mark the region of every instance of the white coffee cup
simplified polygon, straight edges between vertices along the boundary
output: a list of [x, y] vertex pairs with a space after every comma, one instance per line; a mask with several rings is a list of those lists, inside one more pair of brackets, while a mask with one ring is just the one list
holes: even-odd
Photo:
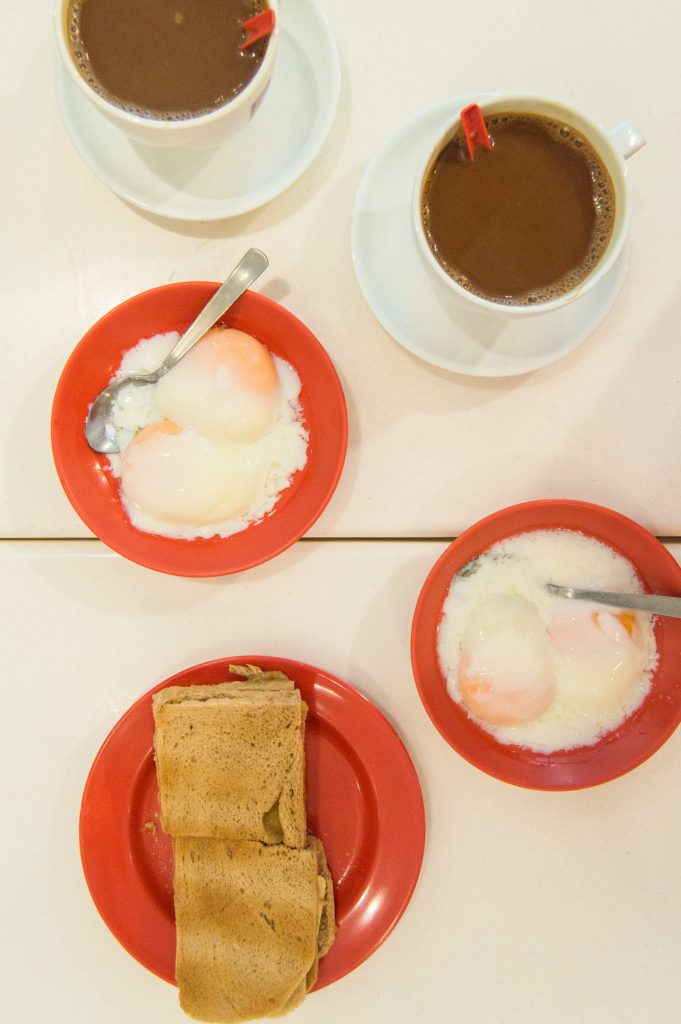
[[278, 0], [269, 0], [269, 5], [275, 14], [275, 28], [269, 39], [263, 61], [255, 75], [243, 90], [225, 104], [206, 114], [179, 120], [167, 120], [139, 115], [125, 110], [98, 93], [79, 72], [69, 45], [68, 24], [69, 0], [55, 0], [55, 25], [58, 51], [61, 59], [74, 84], [105, 117], [132, 139], [147, 145], [159, 147], [183, 147], [210, 148], [219, 145], [246, 125], [257, 110], [271, 79], [278, 42]]
[[423, 193], [434, 163], [443, 149], [460, 128], [460, 118], [453, 120], [433, 143], [419, 169], [414, 186], [412, 209], [414, 226], [420, 251], [431, 273], [458, 299], [472, 309], [509, 319], [516, 319], [551, 312], [580, 297], [597, 285], [614, 265], [621, 253], [626, 241], [630, 219], [630, 203], [625, 160], [646, 143], [642, 133], [632, 121], [625, 121], [608, 132], [574, 109], [558, 101], [534, 96], [510, 96], [497, 96], [480, 104], [484, 117], [500, 112], [530, 112], [561, 121], [575, 129], [587, 139], [605, 166], [613, 183], [615, 195], [615, 218], [609, 244], [594, 268], [576, 287], [549, 301], [527, 305], [509, 305], [476, 295], [456, 282], [438, 262], [428, 242], [422, 219]]

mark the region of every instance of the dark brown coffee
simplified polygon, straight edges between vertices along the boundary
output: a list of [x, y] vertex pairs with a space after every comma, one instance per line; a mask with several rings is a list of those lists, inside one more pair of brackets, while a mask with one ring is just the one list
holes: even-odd
[[457, 133], [438, 154], [422, 193], [422, 220], [428, 242], [439, 263], [456, 282], [477, 295], [501, 304], [522, 305], [551, 301], [577, 286], [594, 268], [607, 249], [612, 232], [615, 213], [615, 190], [604, 164], [587, 140], [571, 126], [541, 115], [509, 111], [484, 118], [493, 144], [492, 150], [477, 149], [474, 160], [469, 159], [463, 130]]
[[173, 120], [205, 114], [229, 102], [252, 80], [262, 63], [268, 43], [265, 39], [242, 51], [239, 46], [246, 38], [241, 26], [244, 21], [268, 7], [266, 0], [72, 0], [68, 12], [68, 38], [75, 63], [87, 83], [104, 97], [124, 109], [145, 116]]

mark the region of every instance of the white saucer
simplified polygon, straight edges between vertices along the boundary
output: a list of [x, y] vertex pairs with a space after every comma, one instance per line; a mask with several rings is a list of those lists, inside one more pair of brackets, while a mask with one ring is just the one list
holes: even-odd
[[218, 220], [251, 211], [280, 194], [302, 175], [319, 152], [331, 129], [340, 93], [340, 64], [336, 43], [331, 29], [316, 0], [287, 0], [281, 5], [279, 46], [272, 80], [258, 114], [239, 134], [214, 150], [163, 149], [136, 144], [102, 116], [73, 83], [59, 61], [57, 69], [57, 95], [62, 118], [72, 143], [92, 171], [117, 194], [134, 205], [162, 216], [184, 220]]
[[414, 179], [431, 146], [458, 109], [483, 99], [480, 95], [447, 100], [413, 118], [388, 140], [370, 162], [358, 190], [353, 211], [351, 241], [353, 262], [360, 287], [375, 317], [394, 339], [415, 355], [441, 368], [472, 376], [503, 377], [529, 372], [545, 366], [576, 348], [595, 330], [613, 305], [622, 285], [627, 266], [627, 256], [624, 252], [601, 282], [585, 295], [556, 311], [517, 322], [466, 310], [429, 271], [417, 247], [411, 208]]

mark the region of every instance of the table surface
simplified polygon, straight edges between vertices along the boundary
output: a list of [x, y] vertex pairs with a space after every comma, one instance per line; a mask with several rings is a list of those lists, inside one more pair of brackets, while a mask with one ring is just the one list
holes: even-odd
[[[3, 396], [0, 405], [0, 611], [5, 629], [4, 739], [1, 748], [5, 840], [1, 852], [4, 986], [0, 1015], [11, 1024], [102, 1022], [180, 1022], [175, 991], [141, 968], [111, 937], [88, 897], [77, 853], [79, 797], [91, 762], [107, 732], [129, 704], [154, 683], [193, 663], [250, 650], [308, 661], [350, 682], [376, 702], [404, 738], [422, 782], [428, 819], [423, 873], [403, 920], [385, 944], [353, 974], [308, 999], [292, 1021], [464, 1021], [468, 1024], [670, 1024], [678, 1019], [681, 892], [677, 788], [681, 765], [681, 735], [677, 734], [648, 762], [622, 779], [591, 791], [549, 795], [514, 789], [477, 772], [442, 742], [419, 702], [409, 665], [408, 638], [415, 599], [446, 539], [497, 508], [522, 500], [554, 496], [586, 499], [615, 507], [666, 539], [681, 559], [681, 494], [673, 460], [681, 435], [681, 347], [677, 340], [681, 308], [679, 137], [672, 129], [680, 99], [681, 7], [659, 0], [643, 8], [632, 0], [531, 0], [389, 4], [321, 0], [338, 37], [343, 67], [341, 104], [333, 131], [319, 159], [288, 192], [253, 214], [214, 224], [184, 224], [142, 214], [109, 192], [84, 165], [66, 137], [56, 106], [50, 0], [6, 5], [0, 108], [8, 142], [0, 166]], [[226, 580], [184, 580], [157, 575], [126, 562], [92, 540], [61, 492], [49, 449], [49, 406], [62, 365], [85, 330], [112, 306], [145, 288], [171, 281], [222, 278], [249, 244], [267, 250], [272, 268], [262, 287], [316, 332], [338, 367], [349, 406], [350, 438], [346, 469], [335, 496], [307, 539], [265, 566]], [[642, 126], [649, 143], [632, 161], [631, 267], [618, 303], [594, 336], [569, 357], [532, 375], [504, 381], [468, 379], [431, 368], [409, 355], [379, 327], [359, 292], [349, 253], [349, 226], [355, 192], [373, 152], [405, 119], [440, 100], [480, 90], [544, 93], [562, 98], [609, 126], [631, 116]]]

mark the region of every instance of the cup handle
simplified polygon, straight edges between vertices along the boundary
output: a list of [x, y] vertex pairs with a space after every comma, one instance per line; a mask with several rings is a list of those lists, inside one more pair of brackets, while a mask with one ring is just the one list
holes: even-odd
[[645, 137], [634, 121], [628, 120], [621, 123], [608, 131], [608, 136], [615, 147], [623, 158], [627, 159], [643, 147], [646, 143]]

